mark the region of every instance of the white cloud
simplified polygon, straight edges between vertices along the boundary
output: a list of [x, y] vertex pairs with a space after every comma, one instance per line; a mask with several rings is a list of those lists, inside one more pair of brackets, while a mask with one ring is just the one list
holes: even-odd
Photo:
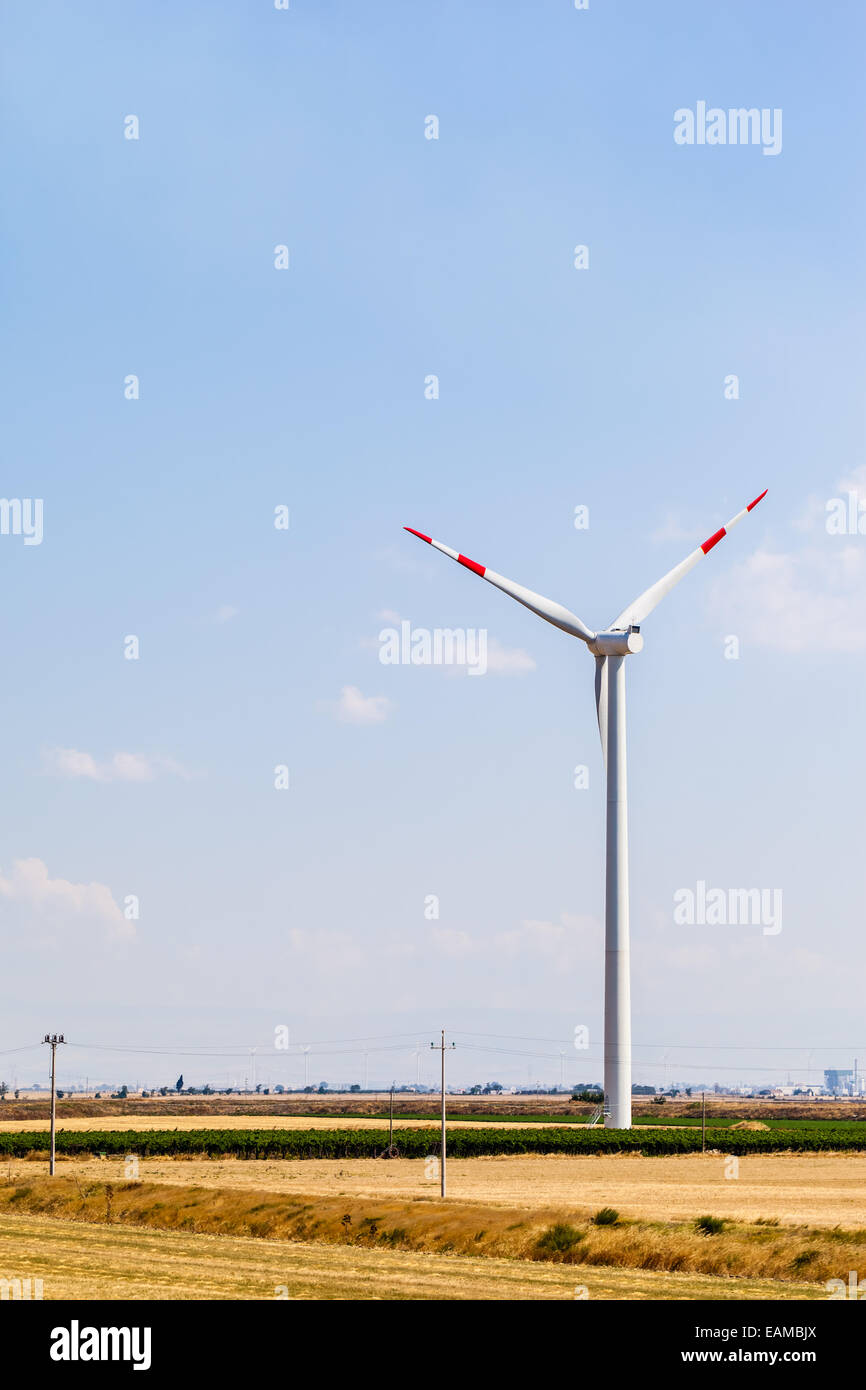
[[179, 764], [170, 758], [159, 756], [149, 757], [137, 753], [117, 752], [107, 761], [99, 762], [89, 753], [73, 749], [57, 748], [43, 751], [43, 768], [46, 772], [71, 779], [80, 778], [100, 782], [124, 781], [129, 782], [151, 782], [161, 773], [187, 778], [191, 775]]
[[852, 491], [857, 493], [861, 496], [866, 497], [866, 463], [856, 467], [849, 473], [839, 480], [837, 487], [837, 491], [842, 494]]
[[459, 960], [464, 960], [474, 955], [479, 954], [482, 944], [468, 933], [458, 930], [439, 927], [434, 927], [430, 932], [427, 942], [432, 949], [448, 959]]
[[651, 533], [650, 540], [656, 544], [662, 544], [672, 541], [695, 542], [696, 532], [695, 528], [689, 529], [684, 527], [678, 515], [672, 512], [667, 512], [664, 521]]
[[393, 703], [387, 696], [364, 696], [356, 686], [343, 686], [340, 698], [336, 705], [336, 716], [341, 722], [357, 724], [375, 724], [384, 722], [395, 708]]
[[76, 937], [94, 935], [114, 939], [129, 939], [135, 936], [135, 923], [126, 919], [107, 886], [98, 882], [74, 883], [64, 879], [49, 879], [47, 865], [38, 858], [15, 861], [8, 877], [0, 869], [0, 907], [7, 926], [28, 932], [34, 930]]
[[[812, 494], [806, 499], [802, 513], [791, 523], [796, 531], [817, 531], [826, 532], [827, 514], [827, 505], [831, 495], [823, 496]], [[862, 499], [866, 500], [866, 464], [855, 467], [837, 480], [832, 489], [832, 497], [846, 501], [848, 493], [854, 492]]]
[[829, 538], [826, 544], [792, 552], [773, 552], [761, 548], [715, 582], [710, 592], [710, 607], [714, 617], [725, 625], [726, 630], [746, 641], [794, 654], [815, 646], [826, 652], [866, 651], [866, 543]]
[[219, 625], [226, 623], [235, 617], [240, 611], [238, 607], [234, 605], [226, 604], [219, 607], [214, 615], [214, 622]]
[[497, 639], [492, 638], [488, 640], [487, 651], [487, 670], [493, 674], [508, 675], [520, 675], [536, 669], [536, 662], [529, 653], [522, 649], [510, 649], [502, 646]]
[[496, 947], [511, 958], [529, 958], [549, 963], [564, 969], [601, 960], [603, 945], [603, 927], [594, 916], [561, 912], [558, 922], [530, 919], [522, 921], [519, 927], [498, 934], [495, 938]]

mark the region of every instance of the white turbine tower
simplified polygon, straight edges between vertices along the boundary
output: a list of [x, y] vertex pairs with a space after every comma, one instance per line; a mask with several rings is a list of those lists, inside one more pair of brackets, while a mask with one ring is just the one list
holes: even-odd
[[606, 769], [607, 795], [605, 908], [604, 1084], [606, 1128], [631, 1128], [631, 1021], [630, 998], [625, 680], [625, 657], [643, 649], [640, 625], [662, 599], [712, 548], [764, 498], [766, 489], [731, 520], [625, 608], [603, 632], [592, 632], [578, 617], [560, 605], [504, 577], [413, 528], [403, 528], [483, 578], [559, 629], [584, 641], [596, 660], [595, 686], [598, 723]]

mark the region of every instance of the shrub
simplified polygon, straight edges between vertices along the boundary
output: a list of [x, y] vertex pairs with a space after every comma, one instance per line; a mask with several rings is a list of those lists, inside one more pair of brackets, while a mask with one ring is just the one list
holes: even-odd
[[540, 1236], [536, 1247], [539, 1252], [552, 1255], [565, 1254], [572, 1250], [583, 1238], [581, 1232], [568, 1223], [558, 1222], [551, 1226]]
[[612, 1226], [617, 1224], [619, 1220], [619, 1212], [611, 1207], [604, 1207], [597, 1212], [592, 1218], [593, 1223], [598, 1226]]
[[701, 1215], [695, 1221], [695, 1227], [698, 1232], [707, 1236], [714, 1235], [721, 1233], [725, 1225], [724, 1219], [718, 1218], [711, 1215]]

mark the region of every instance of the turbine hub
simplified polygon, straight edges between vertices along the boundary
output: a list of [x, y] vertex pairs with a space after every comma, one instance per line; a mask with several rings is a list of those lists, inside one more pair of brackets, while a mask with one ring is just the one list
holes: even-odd
[[641, 651], [643, 647], [643, 640], [638, 627], [632, 626], [626, 631], [612, 631], [597, 633], [593, 641], [587, 644], [590, 650], [594, 655], [601, 656], [635, 654]]

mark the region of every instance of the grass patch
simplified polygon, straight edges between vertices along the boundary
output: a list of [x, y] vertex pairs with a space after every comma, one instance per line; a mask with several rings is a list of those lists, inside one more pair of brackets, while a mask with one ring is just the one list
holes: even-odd
[[536, 1252], [543, 1257], [553, 1257], [560, 1256], [570, 1253], [583, 1239], [582, 1233], [576, 1228], [567, 1222], [557, 1222], [551, 1226], [541, 1235], [536, 1245]]
[[707, 1236], [718, 1235], [725, 1229], [726, 1222], [724, 1219], [715, 1217], [709, 1214], [700, 1216], [694, 1221], [695, 1229], [700, 1233]]
[[[195, 1221], [186, 1227], [202, 1234], [229, 1236], [259, 1235], [276, 1242], [309, 1241], [333, 1245], [383, 1248], [652, 1271], [778, 1281], [781, 1286], [805, 1279], [816, 1286], [831, 1278], [847, 1280], [849, 1270], [865, 1267], [866, 1230], [822, 1230], [803, 1226], [772, 1229], [754, 1222], [724, 1221], [711, 1217], [695, 1221], [663, 1222], [633, 1218], [613, 1224], [595, 1223], [590, 1209], [551, 1207], [531, 1210], [472, 1202], [413, 1201], [407, 1198], [377, 1198], [373, 1214], [369, 1198], [339, 1195], [315, 1197], [295, 1196], [288, 1203], [284, 1194], [239, 1188], [194, 1189], [180, 1185], [145, 1182], [114, 1187], [110, 1212], [112, 1228], [124, 1225], [176, 1231], [191, 1221], [189, 1206], [195, 1200]], [[100, 1181], [80, 1188], [74, 1179], [61, 1176], [24, 1183], [0, 1179], [0, 1212], [51, 1216], [105, 1226], [107, 1217], [106, 1184]], [[713, 1238], [707, 1240], [706, 1221], [712, 1222]]]
[[617, 1224], [619, 1220], [619, 1212], [615, 1209], [611, 1207], [604, 1207], [595, 1213], [592, 1219], [594, 1225], [599, 1226], [613, 1226]]

